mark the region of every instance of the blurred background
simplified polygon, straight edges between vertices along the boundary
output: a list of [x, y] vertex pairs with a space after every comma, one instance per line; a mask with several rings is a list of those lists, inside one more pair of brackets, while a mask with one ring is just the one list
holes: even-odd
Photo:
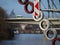
[[[6, 18], [6, 19], [9, 18], [32, 18], [33, 13], [29, 14], [25, 12], [24, 7], [24, 5], [19, 4], [18, 0], [0, 0], [0, 45], [52, 45], [52, 40], [48, 40], [44, 38], [44, 34], [41, 33], [43, 33], [41, 29], [40, 30], [39, 25], [35, 24], [19, 24], [17, 23], [18, 24], [13, 23], [15, 24], [9, 23], [8, 25], [7, 21], [3, 20]], [[40, 6], [41, 10], [50, 9], [59, 9], [60, 11], [60, 0], [52, 0], [54, 1], [50, 0], [41, 0]], [[44, 13], [44, 18], [51, 18], [52, 16], [53, 14], [54, 16], [54, 18], [60, 18], [60, 12], [56, 12], [52, 13], [53, 12], [46, 12], [48, 11], [42, 13]], [[30, 11], [32, 9], [30, 5], [29, 4], [28, 8]], [[60, 45], [60, 42], [56, 41], [56, 45]], [[30, 1], [34, 3], [34, 0], [28, 0]], [[57, 25], [54, 27], [59, 27], [60, 29], [60, 25], [57, 26]], [[60, 35], [59, 33], [57, 37], [59, 37], [60, 39]], [[54, 5], [51, 4], [55, 3], [54, 4]], [[60, 33], [60, 31], [57, 32]], [[25, 0], [23, 0], [23, 1], [24, 1]], [[48, 2], [49, 2], [49, 3], [48, 4]], [[48, 6], [49, 5], [51, 6]], [[49, 16], [48, 17], [48, 15], [49, 15]]]

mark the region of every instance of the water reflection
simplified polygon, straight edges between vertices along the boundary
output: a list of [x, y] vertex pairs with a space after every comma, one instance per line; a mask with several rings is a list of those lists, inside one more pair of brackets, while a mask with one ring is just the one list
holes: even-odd
[[[10, 40], [0, 41], [0, 45], [44, 45], [43, 34], [16, 34], [14, 39], [12, 40]], [[47, 39], [46, 44], [47, 45], [51, 45], [52, 41], [48, 41]], [[57, 45], [60, 45], [59, 41], [58, 43], [57, 41]]]

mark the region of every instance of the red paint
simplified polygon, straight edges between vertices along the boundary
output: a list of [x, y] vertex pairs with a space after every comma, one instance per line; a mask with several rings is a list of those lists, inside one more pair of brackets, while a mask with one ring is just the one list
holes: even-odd
[[39, 15], [35, 12], [34, 11], [34, 16], [38, 16]]
[[39, 4], [38, 2], [35, 6], [39, 11]]

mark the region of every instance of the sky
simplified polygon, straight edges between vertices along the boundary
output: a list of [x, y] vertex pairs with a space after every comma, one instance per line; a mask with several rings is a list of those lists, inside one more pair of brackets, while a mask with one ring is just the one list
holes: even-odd
[[[24, 5], [19, 4], [18, 1], [19, 0], [0, 0], [0, 7], [4, 8], [8, 14], [9, 15], [13, 9], [16, 15], [21, 15], [26, 18], [32, 18], [32, 15], [34, 14], [27, 14], [24, 9]], [[43, 9], [48, 8], [48, 5], [47, 0], [42, 0], [41, 3], [41, 9]], [[54, 0], [54, 2], [58, 8], [59, 9], [60, 9], [59, 5], [60, 6], [59, 4], [59, 0]], [[46, 12], [44, 13], [47, 18], [48, 14], [48, 13]], [[52, 5], [51, 0], [49, 0], [51, 5], [52, 8]], [[35, 0], [29, 0], [33, 2]], [[32, 6], [29, 6], [29, 10], [31, 7]], [[56, 14], [58, 15], [58, 13]], [[43, 5], [44, 5], [44, 6], [43, 7]], [[44, 7], [45, 7], [46, 8], [44, 8]], [[58, 16], [58, 17], [59, 17], [60, 16]]]

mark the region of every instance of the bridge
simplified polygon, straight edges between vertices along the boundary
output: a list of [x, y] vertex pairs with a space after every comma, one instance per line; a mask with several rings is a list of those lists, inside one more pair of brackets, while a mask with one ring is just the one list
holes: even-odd
[[[17, 23], [28, 24], [39, 24], [39, 21], [37, 21], [37, 22], [32, 19], [34, 18], [8, 18], [4, 20], [8, 21], [8, 23]], [[48, 18], [47, 20], [51, 21], [51, 23], [55, 25], [56, 24], [60, 24], [60, 18]]]
[[[33, 18], [9, 18], [5, 19], [7, 21], [7, 23], [18, 24], [37, 24], [38, 25], [40, 21], [34, 21]], [[51, 26], [52, 25], [60, 25], [60, 18], [50, 18], [46, 19], [49, 20]], [[54, 28], [56, 29], [60, 29], [60, 28], [56, 27], [58, 28]]]

